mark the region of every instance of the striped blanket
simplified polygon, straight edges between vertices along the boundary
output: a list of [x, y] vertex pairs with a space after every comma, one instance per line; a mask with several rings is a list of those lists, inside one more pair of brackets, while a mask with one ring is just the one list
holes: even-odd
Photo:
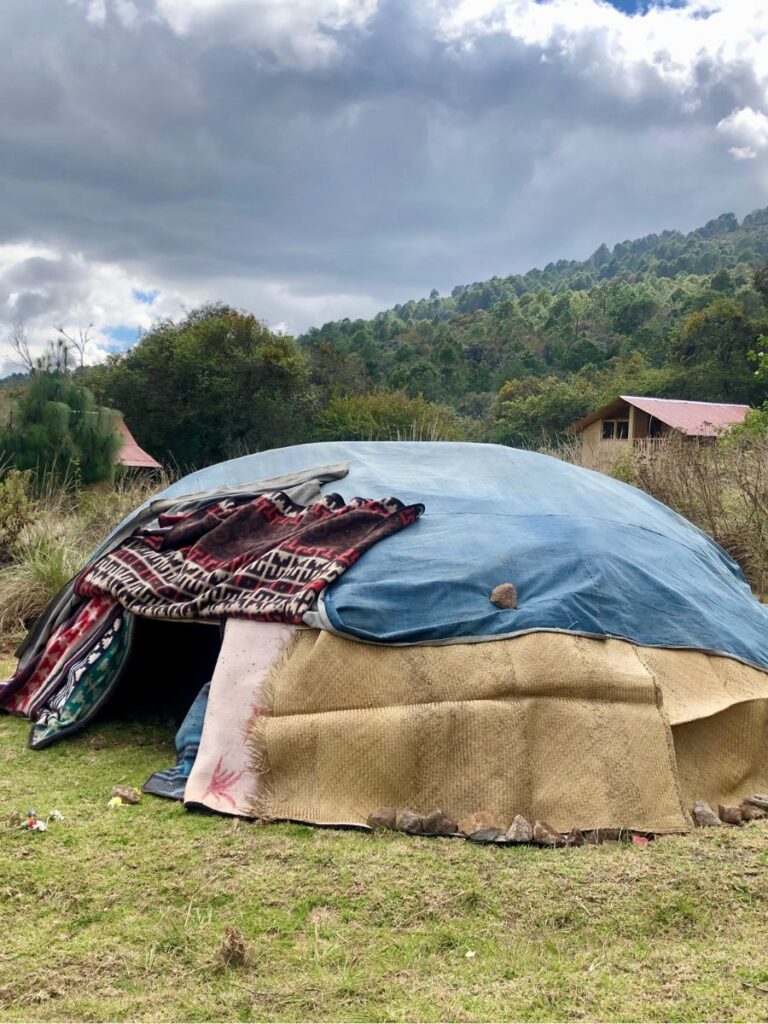
[[330, 494], [310, 506], [298, 505], [283, 492], [271, 492], [246, 501], [223, 500], [190, 513], [162, 515], [156, 529], [140, 531], [86, 568], [76, 581], [75, 592], [82, 597], [110, 596], [132, 612], [146, 617], [184, 619], [217, 619], [234, 617], [301, 624], [305, 613], [313, 608], [321, 591], [341, 576], [373, 544], [413, 523], [425, 511], [422, 504], [405, 505], [393, 497], [378, 501], [354, 497], [347, 505], [339, 494]]

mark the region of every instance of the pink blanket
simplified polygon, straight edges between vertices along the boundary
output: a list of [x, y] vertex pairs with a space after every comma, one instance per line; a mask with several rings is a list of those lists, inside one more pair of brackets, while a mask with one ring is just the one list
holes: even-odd
[[260, 777], [252, 771], [248, 740], [253, 719], [265, 713], [262, 701], [263, 687], [273, 667], [289, 647], [295, 635], [296, 627], [289, 624], [230, 618], [226, 623], [223, 643], [212, 680], [199, 750], [184, 793], [184, 802], [226, 814], [247, 817], [252, 816], [251, 807], [259, 792]]

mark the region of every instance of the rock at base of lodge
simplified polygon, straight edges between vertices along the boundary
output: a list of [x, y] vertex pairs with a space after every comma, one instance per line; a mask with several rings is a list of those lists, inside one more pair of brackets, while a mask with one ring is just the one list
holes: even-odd
[[458, 823], [458, 831], [467, 836], [471, 836], [475, 833], [487, 829], [494, 828], [500, 831], [500, 826], [492, 813], [486, 811], [480, 810], [462, 819]]
[[743, 821], [749, 821], [761, 819], [768, 815], [768, 811], [744, 801], [739, 807]]
[[395, 808], [383, 807], [372, 812], [368, 817], [367, 822], [370, 827], [376, 829], [393, 829], [396, 827], [397, 815]]
[[451, 819], [439, 809], [432, 812], [423, 819], [423, 832], [428, 835], [445, 836], [453, 835], [459, 831], [457, 823]]
[[738, 805], [719, 805], [718, 810], [719, 817], [722, 822], [733, 825], [740, 825], [742, 822], [742, 815]]
[[562, 846], [566, 843], [563, 836], [546, 823], [540, 821], [536, 821], [533, 828], [533, 841], [539, 845], [551, 847]]
[[744, 802], [768, 812], [768, 794], [755, 794], [745, 797]]
[[119, 798], [125, 803], [135, 805], [141, 801], [141, 793], [134, 787], [126, 785], [115, 785], [112, 790], [111, 796]]
[[469, 835], [468, 840], [474, 843], [494, 843], [503, 834], [498, 828], [490, 827], [475, 832]]
[[585, 838], [583, 833], [578, 828], [573, 828], [565, 837], [564, 842], [566, 846], [581, 846], [585, 845]]
[[702, 801], [697, 801], [693, 804], [692, 811], [692, 816], [695, 824], [700, 827], [718, 826], [722, 824], [721, 820], [718, 816], [706, 802]]
[[599, 828], [582, 832], [587, 845], [600, 845], [607, 842], [630, 842], [631, 834], [629, 830], [625, 828]]
[[405, 810], [398, 813], [396, 821], [396, 828], [400, 831], [409, 834], [419, 834], [423, 832], [424, 819], [420, 816], [409, 810]]
[[533, 838], [533, 827], [525, 818], [520, 815], [516, 815], [509, 829], [506, 834], [506, 840], [511, 843], [516, 844], [523, 844], [532, 842]]

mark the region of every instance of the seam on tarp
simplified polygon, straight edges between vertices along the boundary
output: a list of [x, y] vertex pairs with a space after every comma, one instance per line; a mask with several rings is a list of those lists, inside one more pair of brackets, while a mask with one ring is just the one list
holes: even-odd
[[731, 659], [768, 674], [768, 667], [731, 653], [712, 648], [707, 648], [677, 645], [644, 643], [618, 634], [602, 634], [552, 627], [538, 627], [498, 634], [486, 634], [413, 641], [386, 641], [370, 639], [337, 628], [331, 622], [321, 598], [316, 609], [305, 617], [305, 628], [315, 629], [319, 628], [351, 641], [382, 647], [437, 646], [490, 642], [509, 639], [533, 633], [556, 633], [584, 637], [597, 640], [618, 640], [642, 648], [676, 651], [691, 651]]

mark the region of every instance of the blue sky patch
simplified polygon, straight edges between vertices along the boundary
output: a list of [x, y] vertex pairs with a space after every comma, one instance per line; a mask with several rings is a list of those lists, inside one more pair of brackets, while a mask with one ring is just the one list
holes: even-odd
[[126, 350], [137, 342], [139, 334], [139, 329], [135, 327], [131, 327], [124, 325], [118, 325], [114, 326], [108, 326], [103, 328], [104, 333], [111, 339], [113, 343], [106, 346], [110, 352], [120, 352]]
[[654, 6], [659, 7], [683, 7], [687, 5], [687, 0], [606, 0], [617, 9], [625, 13], [631, 14], [642, 13]]
[[137, 289], [133, 289], [132, 293], [134, 298], [139, 302], [146, 305], [152, 305], [159, 294], [159, 290], [154, 290], [144, 291]]

